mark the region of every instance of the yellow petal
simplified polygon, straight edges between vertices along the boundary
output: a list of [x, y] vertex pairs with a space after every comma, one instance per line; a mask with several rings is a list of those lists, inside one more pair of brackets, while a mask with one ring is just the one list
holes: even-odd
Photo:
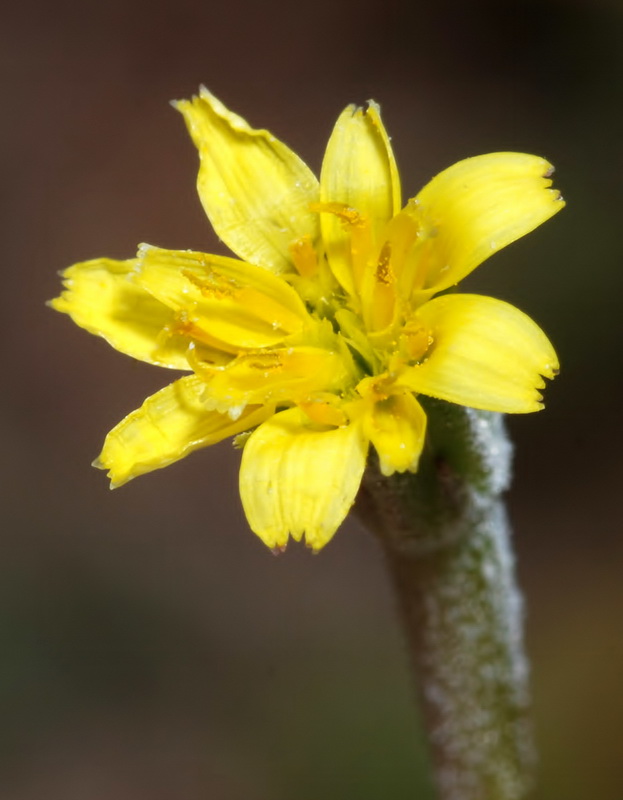
[[[341, 204], [355, 211], [371, 225], [372, 242], [380, 246], [380, 235], [387, 222], [400, 208], [400, 181], [389, 138], [381, 120], [379, 107], [371, 101], [366, 111], [352, 105], [347, 107], [338, 119], [328, 143], [322, 166], [320, 185], [320, 201], [325, 204]], [[349, 230], [342, 217], [333, 213], [321, 213], [321, 227], [324, 244], [331, 267], [337, 279], [350, 294], [354, 293], [351, 239], [353, 230]]]
[[242, 259], [277, 272], [292, 270], [289, 245], [305, 235], [316, 241], [318, 235], [317, 216], [309, 211], [309, 204], [318, 200], [318, 181], [307, 166], [286, 146], [268, 132], [251, 128], [245, 120], [230, 111], [202, 86], [200, 96], [174, 104], [184, 117], [191, 136], [199, 152], [201, 164], [198, 179], [198, 192], [204, 208], [218, 236]]
[[232, 414], [250, 404], [294, 402], [307, 402], [317, 392], [343, 389], [351, 377], [350, 364], [339, 351], [313, 347], [301, 346], [275, 349], [243, 354], [214, 374], [207, 386], [208, 401], [218, 410]]
[[404, 211], [415, 216], [419, 229], [418, 243], [410, 256], [413, 292], [424, 291], [423, 299], [458, 282], [494, 253], [528, 233], [562, 209], [564, 204], [558, 191], [551, 189], [552, 166], [543, 158], [520, 153], [493, 153], [463, 160], [437, 175]]
[[109, 259], [97, 259], [74, 265], [63, 272], [65, 291], [57, 298], [50, 302], [51, 308], [68, 314], [76, 324], [90, 332], [102, 337], [118, 350], [135, 358], [154, 364], [177, 369], [188, 370], [189, 366], [185, 354], [189, 344], [189, 338], [175, 334], [175, 315], [173, 311], [132, 281], [132, 271], [136, 264], [136, 260], [120, 261]]
[[393, 394], [374, 403], [363, 416], [364, 432], [377, 450], [382, 475], [390, 476], [395, 472], [416, 471], [424, 443], [426, 428], [426, 415], [421, 406], [409, 391], [398, 394]]
[[525, 413], [542, 409], [540, 390], [545, 386], [542, 376], [553, 379], [559, 368], [556, 353], [544, 333], [528, 316], [507, 303], [484, 296], [457, 294], [435, 298], [419, 308], [416, 317], [428, 330], [433, 343], [420, 364], [409, 367], [398, 377], [398, 382], [416, 392], [474, 408], [509, 413]]
[[298, 542], [305, 533], [306, 544], [317, 551], [329, 541], [346, 516], [356, 497], [365, 465], [367, 446], [359, 425], [353, 424], [344, 427], [328, 429], [317, 426], [299, 409], [289, 409], [274, 416], [254, 431], [247, 442], [243, 453], [240, 476], [240, 489], [243, 506], [251, 528], [271, 548], [285, 548], [290, 533]]
[[123, 419], [107, 436], [102, 452], [94, 465], [107, 470], [113, 488], [119, 486], [137, 476], [166, 466], [182, 458], [197, 449], [207, 446], [254, 427], [273, 412], [269, 407], [251, 407], [236, 420], [208, 409], [204, 400], [205, 384], [193, 374], [180, 379], [146, 399], [142, 406]]
[[294, 289], [279, 277], [261, 268], [235, 259], [187, 251], [173, 251], [141, 245], [135, 279], [145, 289], [184, 317], [198, 332], [202, 332], [208, 343], [234, 353], [242, 349], [254, 349], [277, 344], [293, 333], [298, 333], [309, 320], [304, 304]]

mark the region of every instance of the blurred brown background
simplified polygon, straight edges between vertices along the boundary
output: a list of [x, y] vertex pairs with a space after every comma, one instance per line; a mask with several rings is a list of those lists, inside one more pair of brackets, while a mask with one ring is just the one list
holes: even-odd
[[5, 800], [351, 800], [431, 798], [420, 731], [413, 717], [413, 694], [379, 550], [352, 521], [318, 558], [295, 546], [283, 557], [273, 558], [246, 528], [237, 496], [237, 454], [225, 443], [110, 494], [104, 476], [88, 467], [109, 428], [173, 375], [129, 360], [43, 306], [59, 290], [58, 269], [97, 255], [128, 258], [141, 240], [169, 248], [219, 248], [195, 195], [196, 153], [168, 99], [190, 96], [202, 82], [256, 126], [267, 126], [317, 169], [336, 114], [350, 101], [379, 100], [395, 147], [407, 197], [440, 169], [465, 156], [506, 149], [534, 152], [553, 160], [568, 207], [561, 215], [484, 265], [469, 287], [513, 302], [541, 323], [558, 347], [563, 375], [548, 389], [545, 413], [510, 420], [517, 447], [515, 485], [509, 501], [515, 525], [520, 577], [528, 603], [527, 629], [542, 766], [539, 800], [620, 800], [623, 796], [623, 554], [621, 496], [621, 301], [623, 254], [623, 8], [617, 0], [443, 0], [434, 4], [411, 0], [216, 2], [188, 0], [84, 2], [28, 0], [6, 6], [0, 30], [2, 77], [3, 304], [2, 483], [4, 517], [0, 566], [0, 796]]

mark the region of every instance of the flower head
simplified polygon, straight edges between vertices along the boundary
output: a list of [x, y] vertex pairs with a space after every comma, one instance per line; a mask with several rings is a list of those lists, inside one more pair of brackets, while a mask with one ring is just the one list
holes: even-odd
[[388, 136], [374, 102], [365, 111], [350, 105], [338, 118], [327, 147], [319, 180], [291, 150], [265, 130], [255, 130], [203, 88], [196, 98], [176, 103], [200, 155], [198, 194], [216, 232], [238, 258], [140, 245], [136, 258], [126, 261], [97, 259], [72, 266], [64, 272], [65, 290], [51, 305], [133, 358], [190, 373], [157, 392], [110, 431], [96, 465], [107, 470], [113, 487], [171, 463], [196, 450], [236, 434], [243, 449], [239, 490], [250, 526], [270, 548], [284, 548], [290, 535], [317, 550], [327, 543], [347, 514], [358, 491], [370, 444], [376, 449], [383, 474], [417, 470], [426, 432], [426, 415], [417, 398], [421, 394], [480, 409], [520, 413], [540, 410], [543, 377], [552, 378], [559, 368], [553, 347], [536, 323], [511, 305], [485, 296], [445, 293], [492, 254], [540, 225], [564, 206], [559, 194], [550, 187], [551, 166], [542, 158], [518, 153], [496, 153], [463, 160], [436, 176], [416, 197], [402, 205], [400, 181]]

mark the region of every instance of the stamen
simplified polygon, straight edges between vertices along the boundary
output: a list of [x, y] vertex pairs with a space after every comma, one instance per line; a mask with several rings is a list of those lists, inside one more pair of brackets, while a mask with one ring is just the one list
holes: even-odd
[[430, 330], [417, 320], [410, 320], [405, 325], [400, 336], [400, 348], [401, 354], [405, 360], [411, 363], [419, 363], [425, 358], [433, 344], [434, 340]]
[[394, 382], [392, 377], [387, 372], [377, 376], [372, 376], [362, 379], [357, 386], [356, 389], [360, 396], [375, 403], [385, 400], [391, 395], [391, 388]]
[[217, 299], [222, 299], [234, 296], [239, 288], [234, 280], [226, 278], [211, 269], [208, 274], [208, 280], [204, 280], [195, 274], [191, 270], [181, 269], [182, 275], [188, 279], [205, 297]]
[[381, 250], [376, 270], [376, 281], [389, 286], [394, 280], [394, 276], [391, 267], [391, 243], [387, 240], [382, 247]]
[[363, 225], [367, 222], [366, 218], [356, 209], [344, 203], [334, 202], [327, 202], [325, 203], [312, 203], [309, 207], [312, 212], [321, 213], [330, 213], [338, 217], [346, 226], [353, 227]]
[[270, 352], [251, 353], [239, 356], [237, 361], [244, 362], [251, 369], [255, 369], [260, 370], [266, 373], [273, 370], [278, 370], [283, 368], [283, 360], [280, 353]]

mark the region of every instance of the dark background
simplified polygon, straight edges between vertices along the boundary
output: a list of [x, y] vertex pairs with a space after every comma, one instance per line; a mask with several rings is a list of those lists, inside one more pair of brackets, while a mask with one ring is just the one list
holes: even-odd
[[541, 761], [539, 800], [619, 800], [623, 795], [623, 557], [621, 497], [621, 277], [623, 229], [623, 8], [617, 0], [419, 2], [415, 0], [217, 2], [122, 0], [98, 2], [12, 2], [0, 27], [2, 78], [2, 299], [3, 303], [2, 490], [5, 515], [0, 562], [0, 794], [4, 800], [326, 800], [431, 799], [414, 697], [377, 543], [350, 521], [318, 558], [299, 547], [275, 559], [247, 529], [237, 497], [237, 454], [227, 442], [110, 493], [104, 476], [88, 467], [109, 428], [173, 375], [123, 357], [43, 306], [59, 290], [58, 269], [93, 256], [130, 257], [141, 240], [171, 248], [218, 249], [194, 191], [197, 155], [169, 99], [190, 96], [202, 82], [254, 125], [268, 127], [317, 170], [332, 124], [345, 104], [374, 98], [382, 104], [408, 197], [439, 170], [466, 156], [506, 149], [536, 153], [552, 160], [568, 206], [560, 215], [483, 266], [468, 287], [515, 303], [545, 327], [558, 349], [564, 370], [548, 390], [546, 411], [509, 421], [517, 447], [515, 485], [509, 499], [528, 610], [527, 627]]

